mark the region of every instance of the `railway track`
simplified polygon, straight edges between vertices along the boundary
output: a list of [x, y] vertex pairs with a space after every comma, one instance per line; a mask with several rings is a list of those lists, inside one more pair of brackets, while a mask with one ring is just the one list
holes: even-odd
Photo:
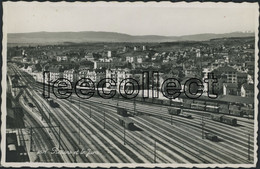
[[[148, 106], [137, 104], [137, 110], [152, 116], [136, 116], [132, 118], [134, 121], [140, 128], [145, 129], [145, 132], [127, 132], [127, 146], [126, 146], [119, 142], [123, 140], [122, 128], [118, 123], [117, 118], [119, 117], [116, 113], [116, 102], [104, 103], [106, 102], [98, 103], [96, 98], [85, 101], [86, 100], [81, 101], [81, 108], [77, 107], [76, 103], [71, 103], [68, 101], [64, 101], [56, 100], [62, 106], [56, 110], [61, 114], [55, 116], [55, 124], [61, 121], [69, 120], [67, 128], [72, 128], [71, 130], [67, 129], [66, 132], [76, 130], [77, 117], [82, 119], [81, 123], [82, 125], [81, 138], [83, 142], [87, 142], [92, 144], [98, 143], [95, 148], [100, 149], [108, 146], [117, 145], [115, 150], [109, 148], [105, 153], [110, 155], [105, 157], [108, 162], [129, 162], [129, 160], [133, 160], [136, 162], [142, 162], [146, 160], [153, 163], [153, 148], [151, 140], [151, 137], [156, 138], [158, 146], [161, 151], [158, 152], [157, 157], [158, 162], [197, 163], [244, 163], [248, 162], [242, 157], [246, 156], [246, 138], [240, 132], [244, 130], [237, 127], [231, 127], [227, 129], [225, 125], [209, 120], [209, 118], [205, 118], [206, 123], [208, 123], [213, 126], [207, 127], [205, 131], [214, 132], [219, 135], [225, 140], [217, 145], [209, 142], [210, 146], [207, 146], [197, 141], [198, 140], [201, 128], [199, 115], [194, 115], [195, 118], [190, 120], [175, 116], [173, 120], [175, 124], [181, 125], [178, 130], [186, 134], [176, 132], [170, 124], [170, 115], [167, 115], [167, 112], [160, 112], [167, 107], [158, 108], [154, 110], [152, 106]], [[128, 103], [120, 104], [120, 105], [133, 112], [133, 105]], [[106, 111], [106, 130], [103, 129], [104, 117], [103, 111]], [[241, 120], [243, 125], [250, 129], [252, 127], [250, 123], [245, 122]], [[96, 136], [86, 137], [91, 133], [96, 133]], [[89, 106], [92, 107], [91, 119], [89, 112]], [[139, 152], [137, 150], [142, 147], [145, 153]], [[183, 126], [189, 126], [190, 128], [186, 130], [182, 129]], [[34, 89], [36, 88], [41, 91], [38, 86], [32, 84]], [[135, 144], [141, 142], [146, 142], [146, 144], [138, 145]], [[120, 157], [116, 158], [113, 155], [120, 153]], [[95, 158], [94, 161], [99, 161], [101, 158]], [[74, 136], [68, 135], [68, 139]], [[105, 140], [105, 144], [99, 143]], [[194, 146], [199, 144], [199, 147]], [[249, 145], [252, 146], [253, 142]], [[157, 117], [163, 117], [161, 119]], [[141, 158], [135, 158], [140, 156]], [[123, 151], [127, 153], [122, 153]], [[223, 156], [223, 158], [218, 157]]]

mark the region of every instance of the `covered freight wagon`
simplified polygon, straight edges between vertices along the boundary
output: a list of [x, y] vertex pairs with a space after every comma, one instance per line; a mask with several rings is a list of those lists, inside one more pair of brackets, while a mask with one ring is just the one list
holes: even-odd
[[220, 122], [222, 121], [222, 116], [224, 115], [212, 115], [211, 118], [212, 120]]
[[132, 120], [126, 117], [120, 117], [119, 119], [118, 117], [119, 123], [120, 125], [130, 130], [132, 130], [134, 128], [134, 124]]
[[181, 113], [181, 109], [179, 108], [168, 108], [168, 113], [172, 115], [179, 115]]
[[230, 125], [236, 126], [237, 124], [237, 119], [229, 117], [223, 116], [222, 117], [222, 122]]
[[212, 115], [211, 118], [212, 120], [227, 124], [235, 126], [237, 125], [237, 119], [230, 117], [229, 117], [222, 115]]
[[219, 140], [217, 136], [211, 133], [205, 133], [205, 135], [206, 139], [216, 142]]
[[128, 115], [127, 110], [123, 108], [117, 108], [117, 114], [119, 114], [121, 116], [127, 117]]

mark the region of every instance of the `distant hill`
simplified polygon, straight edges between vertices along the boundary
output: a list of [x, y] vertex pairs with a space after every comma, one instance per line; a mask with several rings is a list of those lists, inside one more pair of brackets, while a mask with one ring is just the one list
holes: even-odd
[[198, 34], [194, 35], [176, 36], [161, 36], [155, 35], [135, 36], [126, 34], [111, 32], [102, 32], [87, 31], [83, 32], [44, 32], [22, 33], [9, 33], [7, 36], [7, 42], [10, 43], [56, 43], [71, 42], [75, 43], [90, 42], [164, 42], [187, 41], [204, 41], [212, 39], [222, 38], [237, 37], [247, 37], [254, 36], [254, 33], [249, 33], [237, 32], [221, 34]]

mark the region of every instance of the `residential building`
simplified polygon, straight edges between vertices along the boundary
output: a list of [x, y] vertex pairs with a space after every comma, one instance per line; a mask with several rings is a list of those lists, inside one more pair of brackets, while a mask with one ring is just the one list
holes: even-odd
[[223, 86], [223, 95], [238, 95], [238, 85], [235, 83], [224, 83]]
[[76, 82], [77, 77], [76, 76], [76, 71], [73, 69], [68, 69], [70, 70], [65, 70], [63, 73], [63, 78], [68, 79], [71, 83]]
[[132, 56], [126, 56], [126, 62], [133, 63], [134, 61], [134, 57]]
[[213, 73], [217, 76], [221, 76], [226, 78], [226, 83], [237, 83], [237, 71], [233, 68], [229, 66], [222, 66], [224, 67], [220, 67], [214, 70], [213, 69]]
[[[59, 65], [55, 65], [57, 66], [52, 66], [48, 69], [50, 73], [50, 81], [53, 82], [54, 82], [58, 79], [63, 77], [63, 74], [61, 70], [61, 66]], [[47, 80], [47, 77], [46, 78]]]
[[241, 88], [241, 97], [254, 97], [254, 84], [248, 84], [246, 83], [242, 85]]
[[107, 69], [111, 68], [115, 66], [115, 63], [113, 62], [106, 62], [94, 61], [94, 69], [107, 68]]
[[69, 60], [68, 59], [68, 57], [66, 56], [57, 56], [56, 58], [58, 62], [65, 61]]
[[142, 63], [143, 60], [142, 57], [137, 57], [137, 63]]

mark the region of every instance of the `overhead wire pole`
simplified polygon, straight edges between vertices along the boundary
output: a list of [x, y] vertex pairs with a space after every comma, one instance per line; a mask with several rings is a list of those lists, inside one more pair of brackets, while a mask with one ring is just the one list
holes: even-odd
[[104, 111], [103, 115], [104, 113], [104, 130], [106, 126], [105, 125], [105, 110], [102, 111]]
[[156, 163], [156, 140], [154, 138], [154, 163]]
[[33, 129], [34, 128], [30, 127], [30, 152], [34, 151], [32, 149], [32, 139]]
[[250, 158], [250, 133], [248, 133], [248, 161], [252, 160]]
[[204, 114], [201, 118], [202, 121], [201, 122], [202, 127], [201, 125], [202, 129], [201, 127], [202, 131], [201, 130], [202, 133], [202, 139], [204, 139], [204, 128], [205, 124], [204, 119]]
[[125, 131], [125, 122], [123, 126], [124, 130], [123, 129], [124, 136], [124, 146], [126, 144]]
[[79, 120], [78, 125], [78, 133], [79, 137], [77, 138], [79, 138], [78, 142], [79, 146], [81, 142], [80, 135], [80, 119], [78, 117], [78, 122]]
[[92, 117], [91, 107], [91, 103], [90, 106], [90, 118], [92, 118], [91, 115]]
[[58, 127], [59, 127], [59, 133], [58, 131], [59, 139], [59, 148], [60, 150], [61, 139], [61, 135], [60, 137], [61, 130], [60, 132], [61, 128], [60, 123]]
[[[79, 134], [78, 138], [79, 140], [78, 141], [79, 143], [78, 144], [80, 145], [80, 118], [78, 116], [78, 136]], [[80, 97], [79, 100], [79, 112], [81, 110], [80, 103]]]
[[136, 114], [136, 101], [134, 97], [134, 114]]

